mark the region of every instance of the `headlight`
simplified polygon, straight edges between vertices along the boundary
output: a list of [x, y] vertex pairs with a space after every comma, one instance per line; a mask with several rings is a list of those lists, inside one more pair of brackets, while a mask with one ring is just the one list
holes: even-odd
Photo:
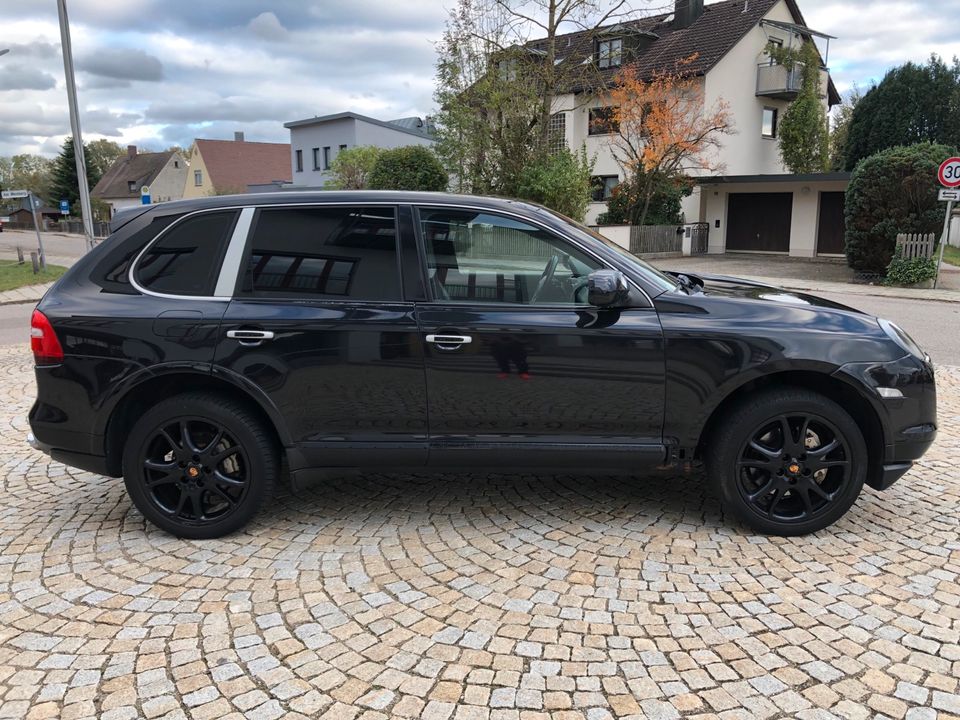
[[913, 356], [918, 359], [925, 362], [929, 362], [929, 357], [911, 337], [901, 328], [894, 323], [884, 319], [878, 319], [878, 323], [888, 337]]

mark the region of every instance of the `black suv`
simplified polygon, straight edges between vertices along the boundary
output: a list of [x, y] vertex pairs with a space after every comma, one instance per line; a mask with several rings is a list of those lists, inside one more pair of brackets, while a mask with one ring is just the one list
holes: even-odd
[[293, 486], [348, 469], [486, 468], [633, 471], [705, 461], [708, 481], [735, 515], [759, 531], [788, 536], [815, 531], [837, 520], [853, 505], [864, 483], [883, 491], [928, 450], [936, 435], [936, 394], [931, 361], [900, 328], [828, 301], [734, 278], [664, 274], [591, 231], [539, 206], [497, 199], [420, 193], [322, 192], [218, 197], [143, 207], [117, 216], [112, 236], [78, 262], [43, 298], [31, 321], [39, 398], [30, 412], [31, 442], [60, 462], [108, 476], [123, 476], [134, 505], [154, 524], [180, 537], [212, 538], [241, 528], [270, 496], [283, 466]]

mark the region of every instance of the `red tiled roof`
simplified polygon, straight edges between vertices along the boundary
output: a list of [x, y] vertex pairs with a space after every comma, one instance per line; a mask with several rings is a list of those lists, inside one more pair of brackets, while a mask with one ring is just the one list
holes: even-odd
[[247, 186], [253, 184], [265, 184], [277, 180], [288, 182], [292, 180], [290, 145], [283, 143], [271, 143], [221, 140], [198, 139], [194, 141], [196, 149], [202, 157], [210, 180], [218, 192], [247, 192]]

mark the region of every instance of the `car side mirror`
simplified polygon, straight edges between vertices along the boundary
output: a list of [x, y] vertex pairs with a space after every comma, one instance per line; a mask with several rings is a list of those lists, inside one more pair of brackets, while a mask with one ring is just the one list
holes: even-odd
[[622, 306], [626, 304], [629, 293], [629, 287], [626, 279], [622, 272], [616, 270], [602, 269], [590, 273], [587, 278], [588, 292], [588, 303], [594, 307], [606, 308]]

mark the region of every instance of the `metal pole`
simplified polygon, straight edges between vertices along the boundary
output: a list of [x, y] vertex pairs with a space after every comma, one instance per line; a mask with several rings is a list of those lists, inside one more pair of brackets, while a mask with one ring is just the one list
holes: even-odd
[[934, 289], [937, 288], [944, 255], [945, 248], [949, 240], [951, 223], [954, 205], [954, 201], [948, 201], [943, 233], [941, 239], [941, 244], [936, 276], [934, 282]]
[[42, 238], [36, 211], [36, 202], [32, 190], [28, 195], [28, 200], [31, 210], [37, 237], [39, 260], [41, 269], [46, 269], [45, 254], [43, 247]]
[[58, 8], [65, 76], [70, 113], [71, 128], [74, 145], [74, 151], [79, 189], [81, 212], [88, 251], [94, 247], [92, 213], [86, 169], [84, 151], [77, 100], [70, 33], [66, 5], [66, 0], [57, 0]]

